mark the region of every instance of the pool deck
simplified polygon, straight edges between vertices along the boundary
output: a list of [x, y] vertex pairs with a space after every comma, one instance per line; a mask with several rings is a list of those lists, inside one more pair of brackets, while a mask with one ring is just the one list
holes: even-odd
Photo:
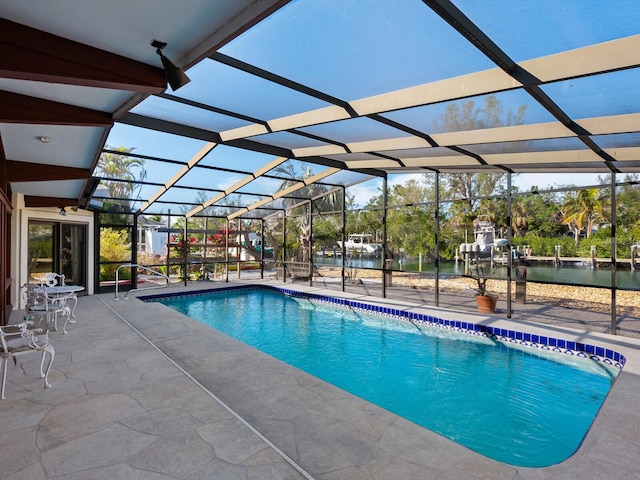
[[640, 408], [640, 338], [616, 336], [570, 328], [575, 317], [582, 321], [600, 314], [549, 306], [544, 312], [559, 321], [544, 326], [534, 322], [536, 314], [509, 319], [423, 305], [268, 280], [196, 283], [138, 294], [179, 292], [252, 283], [272, 285], [418, 311], [432, 311], [438, 316], [534, 333], [537, 329], [559, 337], [604, 346], [622, 352], [628, 359], [582, 445], [574, 455], [558, 465], [536, 469], [510, 466], [485, 457], [260, 352], [157, 303], [144, 303], [134, 298], [115, 300], [113, 293], [79, 298], [77, 324], [68, 326], [69, 334], [50, 333], [56, 356], [50, 378], [53, 387], [45, 390], [37, 373], [38, 358], [9, 366], [6, 399], [0, 403], [0, 479], [38, 479], [88, 480], [105, 478], [157, 480], [170, 479], [315, 479], [319, 480], [504, 479], [640, 479]]

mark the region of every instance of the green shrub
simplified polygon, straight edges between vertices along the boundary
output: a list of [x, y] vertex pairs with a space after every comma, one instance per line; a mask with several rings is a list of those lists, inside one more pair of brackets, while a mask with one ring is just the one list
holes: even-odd
[[556, 245], [560, 245], [561, 256], [576, 256], [576, 249], [573, 237], [555, 237], [551, 238], [543, 237], [538, 237], [534, 235], [528, 234], [523, 237], [513, 238], [513, 246], [522, 246], [529, 245], [531, 248], [531, 253], [533, 256], [554, 257]]
[[[115, 273], [120, 264], [129, 263], [131, 259], [131, 249], [129, 236], [126, 230], [107, 228], [103, 228], [100, 232], [100, 281], [107, 281], [115, 280]], [[121, 269], [119, 275], [119, 279], [131, 279], [131, 274], [130, 269]], [[104, 262], [119, 262], [117, 263], [102, 263]]]

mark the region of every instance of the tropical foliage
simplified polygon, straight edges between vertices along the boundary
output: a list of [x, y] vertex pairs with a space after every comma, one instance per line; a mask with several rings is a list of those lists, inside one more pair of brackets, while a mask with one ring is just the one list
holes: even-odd
[[[104, 228], [100, 230], [100, 281], [110, 281], [115, 280], [115, 272], [120, 265], [131, 261], [131, 242], [128, 233], [126, 229]], [[123, 269], [120, 276], [123, 278], [129, 278], [131, 272], [127, 269]]]
[[562, 208], [563, 212], [563, 224], [567, 225], [574, 235], [576, 247], [578, 245], [581, 233], [585, 232], [586, 238], [590, 238], [593, 232], [597, 221], [605, 222], [610, 216], [606, 210], [609, 207], [607, 198], [600, 189], [593, 188], [589, 189], [583, 189], [571, 194], [567, 195]]
[[[605, 257], [611, 254], [611, 222], [610, 185], [606, 182], [600, 187], [583, 189], [568, 185], [553, 192], [514, 193], [512, 204], [513, 246], [529, 246], [536, 256], [553, 256], [558, 245], [563, 256], [590, 257], [591, 246], [595, 246], [599, 257]], [[411, 181], [405, 185], [392, 187], [388, 194], [387, 239], [394, 248], [401, 249], [409, 256], [432, 255], [435, 244], [435, 202], [423, 201], [433, 196], [432, 179], [428, 178], [421, 184]], [[440, 204], [440, 243], [439, 254], [441, 258], [453, 259], [458, 245], [467, 241], [473, 233], [470, 220], [480, 215], [487, 215], [491, 218], [499, 233], [506, 234], [507, 221], [506, 194], [496, 182], [497, 191], [487, 192], [491, 197], [491, 201], [479, 201], [472, 205], [465, 199], [459, 201], [454, 194]], [[640, 241], [640, 186], [632, 184], [633, 178], [627, 177], [622, 182], [617, 195], [617, 256], [628, 257], [631, 245]], [[359, 214], [358, 230], [348, 228], [348, 233], [372, 231], [379, 227], [377, 220], [367, 223], [367, 216]], [[382, 196], [369, 201], [368, 205], [378, 204]], [[412, 196], [407, 198], [406, 193], [409, 189], [413, 191]]]
[[131, 199], [135, 198], [137, 193], [141, 185], [134, 183], [146, 180], [145, 160], [130, 156], [134, 148], [120, 147], [116, 149], [106, 146], [107, 150], [101, 154], [97, 167], [102, 177], [106, 177], [101, 182], [108, 190], [110, 200], [123, 206], [129, 207]]
[[[480, 215], [488, 217], [502, 238], [511, 233], [513, 246], [528, 246], [535, 255], [553, 256], [558, 245], [565, 256], [588, 256], [592, 246], [596, 247], [599, 257], [611, 252], [611, 176], [599, 179], [600, 185], [586, 188], [562, 185], [545, 192], [535, 187], [526, 193], [512, 187], [511, 203], [507, 199], [508, 173], [479, 173], [461, 170], [456, 173], [426, 173], [391, 185], [386, 193], [380, 190], [363, 205], [356, 205], [354, 193], [322, 183], [309, 183], [294, 191], [288, 191], [324, 168], [288, 161], [273, 169], [270, 173], [281, 180], [276, 192], [287, 192], [271, 206], [286, 212], [286, 216], [256, 209], [251, 212], [254, 218], [264, 217], [266, 243], [273, 247], [275, 260], [308, 260], [314, 251], [334, 249], [344, 233], [369, 233], [375, 241], [381, 243], [386, 239], [390, 255], [401, 252], [408, 257], [454, 259], [457, 254], [458, 245], [473, 240], [473, 221]], [[450, 103], [429, 129], [435, 133], [448, 133], [518, 125], [524, 122], [526, 106], [520, 106], [514, 111], [505, 109], [495, 95], [487, 95], [480, 101], [472, 99]], [[172, 224], [172, 228], [189, 231], [197, 243], [220, 243], [221, 239], [202, 233], [231, 228], [245, 236], [243, 243], [249, 244], [247, 234], [259, 230], [250, 220], [233, 219], [233, 226], [223, 218], [243, 206], [241, 195], [231, 195], [204, 210], [197, 217], [183, 218]], [[147, 177], [143, 161], [131, 155], [133, 149], [121, 148], [102, 155], [99, 165], [111, 198], [120, 199], [126, 204], [136, 197], [135, 181]], [[631, 245], [640, 240], [640, 191], [638, 175], [627, 175], [616, 191], [618, 256], [628, 255]], [[525, 141], [506, 144], [496, 143], [485, 154], [506, 153], [512, 149], [529, 150]], [[209, 194], [200, 191], [193, 204], [206, 204]], [[288, 258], [282, 258], [285, 247]]]
[[[130, 225], [133, 219], [131, 214], [132, 206], [132, 200], [136, 198], [141, 184], [135, 183], [146, 179], [146, 172], [144, 168], [145, 160], [130, 156], [134, 148], [121, 147], [116, 149], [106, 146], [106, 151], [101, 154], [97, 167], [100, 174], [104, 178], [101, 182], [101, 187], [106, 188], [107, 192], [103, 197], [103, 211], [100, 215], [100, 224], [105, 225]], [[131, 261], [130, 247], [131, 241], [126, 230], [108, 229], [101, 229], [100, 238], [100, 281], [110, 281], [114, 279], [115, 271], [119, 265], [111, 262]], [[122, 277], [131, 275], [129, 269], [122, 269]]]

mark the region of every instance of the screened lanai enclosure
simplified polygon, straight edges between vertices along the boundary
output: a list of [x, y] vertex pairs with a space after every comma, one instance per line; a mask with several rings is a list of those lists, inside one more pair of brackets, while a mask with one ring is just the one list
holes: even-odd
[[[563, 305], [584, 310], [610, 311], [612, 331], [618, 332], [618, 317], [637, 317], [638, 273], [638, 227], [636, 207], [640, 191], [635, 175], [614, 183], [612, 175], [598, 177], [599, 183], [522, 191], [512, 185], [513, 174], [420, 174], [367, 180], [369, 190], [379, 192], [357, 207], [353, 191], [363, 184], [304, 183], [309, 171], [297, 178], [289, 167], [273, 179], [279, 182], [269, 206], [243, 207], [241, 194], [227, 196], [226, 205], [199, 208], [195, 202], [203, 198], [204, 191], [193, 192], [195, 200], [174, 213], [171, 209], [143, 214], [127, 213], [126, 201], [105, 198], [105, 212], [100, 214], [100, 290], [113, 289], [117, 280], [120, 290], [156, 288], [168, 282], [182, 283], [256, 278], [306, 284], [367, 295], [409, 299], [438, 306], [473, 309], [479, 279], [488, 279], [489, 291], [498, 297], [498, 312], [510, 317], [526, 303]], [[482, 242], [488, 232], [493, 240], [483, 251]], [[477, 248], [465, 250], [465, 246], [481, 243]]]
[[[186, 70], [191, 81], [178, 89], [150, 95], [117, 115], [93, 175], [85, 207], [97, 213], [100, 256], [97, 283], [102, 288], [142, 288], [164, 281], [147, 269], [166, 275], [172, 282], [220, 281], [254, 276], [385, 296], [413, 297], [436, 306], [473, 307], [473, 296], [481, 281], [499, 297], [498, 311], [510, 316], [524, 304], [550, 302], [610, 312], [613, 332], [621, 315], [637, 317], [637, 247], [639, 243], [640, 101], [637, 86], [640, 80], [640, 3], [633, 1], [540, 2], [412, 0], [339, 2], [301, 0], [274, 4], [267, 14], [227, 38]], [[126, 263], [145, 267], [119, 268]]]

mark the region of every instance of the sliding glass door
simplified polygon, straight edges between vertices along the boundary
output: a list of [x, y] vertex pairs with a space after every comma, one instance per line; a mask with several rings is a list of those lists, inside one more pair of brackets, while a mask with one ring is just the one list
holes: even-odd
[[70, 223], [35, 221], [31, 220], [29, 224], [29, 230], [28, 249], [29, 253], [28, 276], [30, 283], [38, 282], [42, 274], [52, 272], [65, 275], [65, 283], [86, 286], [87, 230], [86, 225]]

